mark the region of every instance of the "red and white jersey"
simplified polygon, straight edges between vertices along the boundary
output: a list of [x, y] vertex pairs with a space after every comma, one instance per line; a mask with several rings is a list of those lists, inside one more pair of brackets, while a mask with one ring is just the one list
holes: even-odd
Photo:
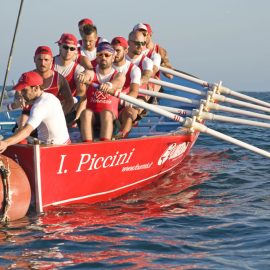
[[94, 77], [89, 87], [88, 86], [86, 97], [87, 95], [87, 103], [86, 107], [95, 113], [99, 113], [105, 110], [108, 110], [112, 112], [117, 119], [118, 115], [118, 109], [119, 99], [109, 94], [103, 93], [105, 92], [100, 91], [93, 86], [93, 84], [97, 84], [99, 85], [103, 83], [110, 82], [118, 72], [113, 68], [112, 68], [110, 73], [106, 75], [103, 75], [99, 73], [99, 66], [97, 65], [96, 69], [95, 67]]
[[73, 61], [68, 65], [64, 66], [60, 64], [60, 57], [59, 55], [54, 57], [53, 66], [53, 68], [52, 69], [58, 72], [63, 76], [65, 77], [69, 84], [71, 92], [73, 96], [76, 94], [76, 84], [75, 79], [77, 75], [83, 71], [84, 71], [84, 69], [80, 64], [79, 66], [78, 62]]
[[135, 59], [131, 59], [128, 55], [126, 55], [126, 59], [128, 60], [132, 63], [139, 67], [142, 70], [140, 71], [148, 70], [153, 71], [153, 61], [147, 57], [143, 54], [140, 55], [136, 58]]
[[56, 96], [57, 97], [58, 97], [59, 91], [59, 73], [57, 71], [53, 70], [53, 77], [51, 81], [51, 84], [46, 88], [42, 90], [48, 93], [50, 93]]
[[125, 83], [122, 89], [123, 94], [124, 93], [128, 93], [129, 91], [130, 84], [133, 83], [140, 85], [141, 76], [141, 72], [139, 68], [128, 60], [126, 60], [124, 65], [120, 66], [117, 66], [113, 65], [114, 69], [118, 70], [117, 71], [122, 73], [125, 74], [126, 78]]
[[78, 55], [82, 55], [87, 57], [90, 61], [92, 61], [96, 59], [96, 48], [95, 46], [94, 50], [90, 51], [85, 49], [85, 48], [81, 46], [79, 47], [78, 48]]
[[148, 49], [147, 49], [143, 51], [143, 55], [144, 54], [153, 61], [153, 64], [157, 67], [158, 67], [159, 70], [161, 62], [161, 58], [160, 54], [153, 49], [152, 50]]

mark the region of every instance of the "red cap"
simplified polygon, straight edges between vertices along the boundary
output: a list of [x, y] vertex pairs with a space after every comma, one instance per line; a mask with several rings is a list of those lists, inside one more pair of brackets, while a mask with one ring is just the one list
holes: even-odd
[[87, 25], [93, 25], [94, 24], [92, 20], [88, 18], [85, 18], [83, 19], [78, 22], [78, 26], [89, 24]]
[[67, 33], [63, 33], [61, 37], [56, 43], [61, 44], [66, 44], [73, 45], [77, 46], [77, 39], [73, 34]]
[[150, 25], [146, 23], [142, 23], [146, 26], [147, 30], [147, 33], [148, 31], [149, 35], [152, 35], [152, 29]]
[[116, 37], [112, 39], [111, 44], [114, 45], [119, 45], [125, 48], [128, 48], [128, 44], [127, 40], [123, 37], [119, 36], [120, 37]]
[[139, 23], [137, 24], [133, 27], [133, 31], [142, 30], [148, 31], [147, 27], [145, 27], [147, 26], [142, 23]]
[[35, 57], [36, 56], [40, 54], [46, 54], [52, 56], [53, 56], [52, 52], [50, 48], [51, 47], [45, 46], [40, 46], [36, 49], [35, 53]]
[[29, 86], [35, 86], [42, 85], [43, 83], [43, 79], [37, 72], [31, 71], [30, 72], [26, 72], [22, 74], [18, 82], [18, 83], [12, 88], [18, 91], [20, 91]]

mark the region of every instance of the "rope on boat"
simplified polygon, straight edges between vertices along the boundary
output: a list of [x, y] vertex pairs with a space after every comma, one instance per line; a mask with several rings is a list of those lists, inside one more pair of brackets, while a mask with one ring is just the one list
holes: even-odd
[[3, 160], [0, 160], [0, 172], [3, 185], [3, 205], [2, 210], [3, 208], [3, 214], [0, 215], [0, 221], [1, 223], [5, 223], [9, 221], [7, 214], [11, 204], [10, 196], [9, 179], [10, 173], [8, 161], [7, 159], [7, 165], [4, 164]]

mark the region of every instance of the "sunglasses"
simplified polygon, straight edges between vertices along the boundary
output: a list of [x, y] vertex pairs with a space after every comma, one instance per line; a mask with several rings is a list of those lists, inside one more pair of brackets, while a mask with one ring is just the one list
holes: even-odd
[[145, 46], [146, 44], [146, 42], [145, 41], [141, 42], [139, 41], [129, 40], [132, 41], [135, 45], [135, 46], [139, 47], [140, 46]]
[[113, 55], [109, 53], [100, 53], [98, 54], [97, 55], [97, 56], [102, 58], [104, 56], [106, 58], [107, 58]]
[[75, 47], [71, 47], [66, 45], [62, 45], [62, 48], [66, 50], [74, 51], [77, 49]]

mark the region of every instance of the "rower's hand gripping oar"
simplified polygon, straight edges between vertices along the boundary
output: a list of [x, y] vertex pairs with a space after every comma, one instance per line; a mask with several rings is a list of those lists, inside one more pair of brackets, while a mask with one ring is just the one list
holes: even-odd
[[149, 104], [127, 95], [120, 92], [121, 91], [116, 91], [114, 95], [115, 96], [121, 99], [137, 106], [156, 113], [178, 122], [183, 123], [183, 126], [188, 128], [192, 131], [196, 130], [210, 135], [215, 137], [229, 142], [242, 147], [249, 150], [264, 156], [270, 158], [270, 152], [268, 152], [262, 149], [256, 147], [247, 143], [241, 141], [229, 136], [211, 129], [204, 125], [198, 122], [197, 121], [195, 116], [192, 118], [184, 118], [180, 116], [162, 109], [161, 108], [156, 106], [156, 105]]

